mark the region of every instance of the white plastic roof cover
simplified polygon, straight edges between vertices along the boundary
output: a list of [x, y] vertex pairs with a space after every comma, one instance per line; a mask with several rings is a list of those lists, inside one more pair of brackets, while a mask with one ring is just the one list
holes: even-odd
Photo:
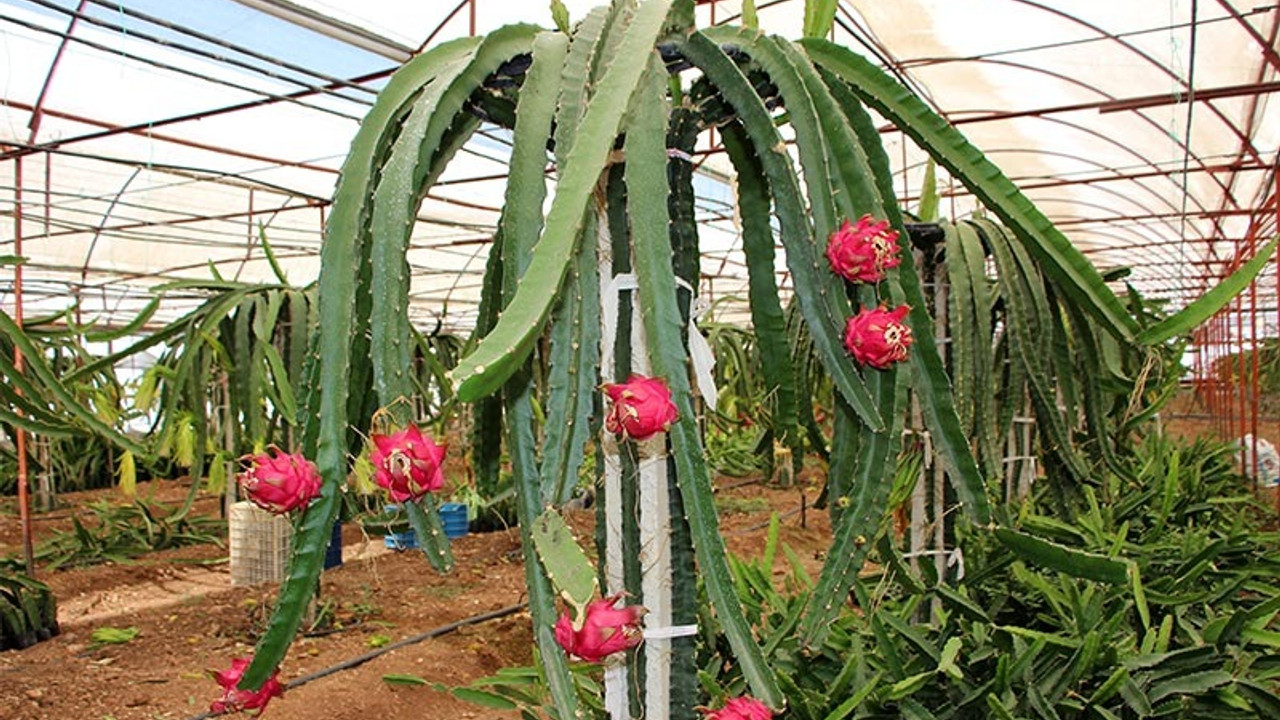
[[[550, 24], [546, 2], [494, 0], [200, 0], [0, 0], [0, 255], [12, 254], [21, 235], [27, 316], [61, 310], [78, 300], [83, 317], [125, 323], [151, 296], [150, 287], [173, 279], [221, 276], [253, 281], [273, 280], [257, 236], [262, 226], [293, 284], [315, 278], [323, 218], [348, 143], [385, 75], [423, 45], [517, 21]], [[1231, 264], [1244, 238], [1274, 234], [1280, 112], [1266, 112], [1278, 89], [1280, 5], [1253, 0], [859, 0], [841, 2], [833, 37], [888, 66], [959, 127], [1021, 186], [1100, 267], [1131, 266], [1139, 289], [1182, 305]], [[415, 315], [424, 324], [441, 315], [451, 327], [469, 326], [491, 232], [500, 206], [507, 149], [505, 132], [488, 127], [466, 148], [422, 207], [411, 254]], [[737, 256], [731, 189], [722, 161], [711, 155], [698, 180], [704, 249], [704, 293], [745, 296], [745, 270]], [[884, 136], [908, 208], [919, 195], [924, 156], [892, 131]], [[804, 0], [759, 1], [761, 22], [770, 31], [798, 37]], [[740, 1], [700, 2], [700, 25], [736, 20]], [[944, 178], [944, 214], [960, 218], [973, 209], [967, 193]], [[13, 270], [0, 270], [2, 307], [14, 311]], [[156, 320], [178, 317], [196, 299], [173, 297]], [[579, 19], [595, 1], [567, 1], [572, 16]]]

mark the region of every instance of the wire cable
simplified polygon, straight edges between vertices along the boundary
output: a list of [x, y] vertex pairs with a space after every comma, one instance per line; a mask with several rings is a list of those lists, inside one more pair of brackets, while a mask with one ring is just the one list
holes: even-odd
[[334, 86], [338, 86], [376, 96], [377, 91], [366, 86], [310, 68], [292, 63], [284, 60], [185, 26], [127, 7], [122, 3], [103, 0], [87, 0], [91, 3], [110, 10], [208, 43], [324, 81]]
[[[330, 114], [349, 120], [360, 121], [359, 116], [320, 106], [311, 104], [285, 94], [271, 93], [263, 90], [176, 66], [92, 41], [10, 16], [3, 16], [4, 21], [38, 33], [68, 39], [72, 42], [86, 46], [113, 56], [130, 60], [164, 70], [244, 92], [263, 98], [288, 102], [319, 112]], [[348, 102], [358, 102], [345, 97]]]
[[[1181, 198], [1178, 238], [1186, 239], [1187, 219], [1187, 210], [1190, 200], [1189, 173], [1192, 153], [1190, 147], [1193, 119], [1196, 100], [1195, 71], [1198, 34], [1197, 30], [1198, 0], [1191, 0], [1190, 10], [1191, 14], [1187, 75], [1186, 85], [1187, 89], [1187, 99], [1182, 144], [1185, 149], [1182, 160], [1180, 184]], [[1186, 255], [1186, 243], [1178, 243], [1182, 262], [1180, 266], [1180, 277], [1182, 288], [1182, 303], [1187, 304], [1186, 271], [1190, 261]]]

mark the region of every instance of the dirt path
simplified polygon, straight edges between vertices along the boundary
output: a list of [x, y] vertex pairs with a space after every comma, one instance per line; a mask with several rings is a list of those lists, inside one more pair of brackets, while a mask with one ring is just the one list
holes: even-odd
[[[186, 720], [205, 711], [218, 689], [205, 673], [226, 667], [232, 657], [249, 654], [264, 627], [275, 586], [231, 587], [226, 564], [208, 565], [226, 553], [214, 545], [156, 553], [133, 565], [108, 565], [41, 574], [58, 595], [63, 634], [23, 651], [0, 653], [0, 707], [6, 720]], [[416, 552], [395, 553], [348, 536], [344, 565], [324, 573], [320, 603], [333, 623], [295, 642], [283, 666], [281, 680], [291, 681], [369, 652], [375, 646], [407, 638], [467, 617], [509, 606], [525, 599], [518, 536], [512, 531], [467, 536], [454, 542], [458, 567], [450, 576], [437, 575]], [[449, 685], [463, 685], [504, 667], [530, 665], [533, 655], [529, 616], [521, 612], [392, 651], [363, 665], [294, 688], [270, 706], [269, 720], [352, 720], [376, 717], [508, 720], [519, 713], [489, 710], [422, 686], [389, 685], [381, 679], [387, 674], [407, 674]], [[772, 490], [750, 484], [722, 492], [723, 525], [729, 550], [749, 556], [759, 553], [771, 511], [792, 512], [784, 521], [783, 540], [816, 567], [830, 537], [823, 511], [807, 512], [807, 527], [799, 527], [800, 490]], [[88, 640], [92, 629], [105, 626], [138, 628], [138, 637], [126, 644], [94, 648]], [[588, 539], [592, 514], [582, 513], [572, 521]], [[9, 533], [17, 518], [0, 515], [0, 538]]]

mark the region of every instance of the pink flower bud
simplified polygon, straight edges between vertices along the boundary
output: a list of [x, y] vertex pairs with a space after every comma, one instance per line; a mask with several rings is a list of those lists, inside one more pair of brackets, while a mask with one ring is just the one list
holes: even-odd
[[626, 383], [605, 385], [604, 390], [614, 404], [605, 418], [605, 428], [610, 432], [635, 440], [644, 440], [661, 431], [666, 431], [679, 415], [671, 399], [671, 394], [663, 379], [632, 375]]
[[905, 360], [908, 356], [908, 349], [913, 341], [912, 330], [902, 322], [910, 308], [904, 305], [891, 310], [883, 306], [876, 308], [865, 308], [848, 320], [845, 336], [845, 346], [858, 363], [880, 369], [888, 369], [892, 364]]
[[554, 628], [556, 640], [567, 653], [590, 662], [599, 662], [609, 655], [632, 648], [640, 644], [643, 634], [639, 623], [646, 610], [638, 604], [615, 609], [614, 604], [622, 597], [618, 594], [588, 604], [580, 628], [577, 629], [567, 613], [561, 615]]
[[211, 677], [224, 689], [222, 697], [210, 704], [210, 711], [216, 713], [249, 711], [253, 714], [261, 713], [272, 698], [283, 696], [284, 686], [277, 680], [278, 670], [271, 675], [257, 691], [236, 688], [252, 659], [247, 657], [232, 659], [230, 669], [219, 672], [210, 672]]
[[773, 716], [772, 711], [760, 701], [749, 696], [730, 698], [722, 709], [713, 711], [706, 709], [701, 709], [705, 716], [705, 720], [771, 720]]
[[267, 452], [253, 456], [246, 456], [240, 460], [247, 466], [237, 477], [237, 481], [247, 497], [258, 506], [273, 513], [282, 514], [304, 507], [320, 493], [322, 481], [316, 467], [300, 453], [288, 454], [275, 447], [270, 447]]
[[890, 229], [887, 221], [876, 221], [869, 215], [863, 215], [854, 226], [846, 219], [840, 229], [831, 235], [826, 253], [833, 271], [849, 281], [857, 283], [877, 283], [885, 278], [885, 270], [897, 267], [901, 261], [898, 255], [899, 248], [897, 242], [898, 232]]
[[427, 493], [441, 490], [445, 484], [442, 467], [446, 450], [424, 435], [417, 427], [412, 425], [403, 430], [389, 435], [373, 434], [372, 439], [374, 445], [370, 459], [375, 469], [374, 481], [386, 490], [394, 501], [416, 500]]

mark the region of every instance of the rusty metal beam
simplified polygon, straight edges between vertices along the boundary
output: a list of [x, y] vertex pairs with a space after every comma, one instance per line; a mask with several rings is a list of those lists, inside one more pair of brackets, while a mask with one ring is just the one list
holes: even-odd
[[1099, 104], [1097, 109], [1101, 113], [1107, 113], [1134, 110], [1180, 104], [1193, 101], [1206, 101], [1216, 99], [1245, 96], [1256, 96], [1280, 91], [1280, 82], [1255, 82], [1245, 84], [1212, 88], [1197, 88], [1192, 92], [1182, 92], [1176, 91], [1169, 93], [1141, 96]]
[[[227, 156], [247, 159], [284, 167], [292, 167], [331, 174], [339, 174], [337, 169], [306, 163], [286, 160], [264, 155], [235, 150], [222, 145], [213, 145], [152, 131], [152, 124], [118, 125], [109, 122], [62, 111], [41, 108], [5, 98], [2, 102], [12, 108], [57, 118], [104, 129], [103, 131], [44, 143], [30, 143], [22, 145], [6, 143], [16, 148], [0, 155], [0, 160], [42, 152], [58, 150], [70, 144], [121, 134], [128, 134], [142, 136], [150, 140], [170, 143]], [[185, 118], [191, 120], [202, 119], [194, 115]]]

